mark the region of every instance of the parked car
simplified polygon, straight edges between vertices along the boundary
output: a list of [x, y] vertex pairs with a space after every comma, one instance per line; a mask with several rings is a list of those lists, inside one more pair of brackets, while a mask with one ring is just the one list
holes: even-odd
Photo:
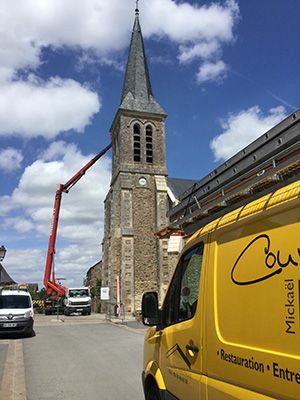
[[34, 335], [34, 329], [33, 331], [34, 321], [34, 316], [33, 305], [30, 293], [24, 290], [19, 290], [11, 289], [13, 290], [2, 289], [0, 292], [0, 334], [20, 333], [30, 337]]

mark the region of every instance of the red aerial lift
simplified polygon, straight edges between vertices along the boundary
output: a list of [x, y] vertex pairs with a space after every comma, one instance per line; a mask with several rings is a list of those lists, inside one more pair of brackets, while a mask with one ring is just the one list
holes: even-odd
[[48, 306], [48, 312], [52, 306], [57, 307], [58, 302], [57, 300], [65, 296], [67, 288], [59, 283], [56, 279], [53, 264], [54, 260], [56, 237], [61, 203], [62, 193], [68, 193], [71, 188], [76, 184], [91, 166], [97, 162], [111, 147], [111, 143], [106, 147], [91, 160], [82, 168], [68, 181], [64, 184], [59, 184], [56, 191], [53, 212], [52, 224], [48, 247], [44, 278], [44, 285], [49, 299], [45, 303], [45, 313]]

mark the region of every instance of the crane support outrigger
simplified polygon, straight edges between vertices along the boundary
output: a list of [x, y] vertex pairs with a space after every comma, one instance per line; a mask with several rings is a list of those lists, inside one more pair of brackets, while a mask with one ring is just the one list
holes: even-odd
[[44, 276], [44, 286], [46, 290], [47, 294], [50, 298], [55, 299], [65, 296], [67, 291], [67, 288], [58, 282], [55, 277], [55, 271], [53, 267], [54, 259], [54, 255], [56, 252], [55, 246], [56, 242], [57, 232], [59, 217], [62, 195], [64, 193], [68, 193], [71, 188], [78, 182], [90, 167], [94, 164], [110, 149], [112, 145], [110, 143], [71, 178], [64, 184], [59, 184], [57, 187], [55, 197], [53, 212], [51, 231], [49, 241]]

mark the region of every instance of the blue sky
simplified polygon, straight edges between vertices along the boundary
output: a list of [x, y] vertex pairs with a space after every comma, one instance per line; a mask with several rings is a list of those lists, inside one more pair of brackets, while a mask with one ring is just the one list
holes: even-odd
[[[134, 16], [135, 0], [1, 0], [0, 5], [0, 160], [0, 216], [1, 220], [0, 243], [8, 249], [3, 265], [17, 281], [42, 283], [56, 184], [65, 182], [109, 142], [109, 129], [120, 102], [127, 53]], [[166, 124], [167, 162], [170, 177], [199, 179], [247, 144], [299, 108], [299, 90], [300, 74], [298, 49], [300, 36], [299, 16], [300, 12], [300, 0], [258, 0], [196, 1], [140, 0], [140, 18], [155, 98], [168, 113]], [[109, 154], [96, 164], [80, 182], [63, 199], [56, 258], [57, 276], [64, 276], [68, 286], [81, 284], [87, 270], [101, 258], [101, 245], [103, 226], [103, 201], [109, 187], [111, 164]]]

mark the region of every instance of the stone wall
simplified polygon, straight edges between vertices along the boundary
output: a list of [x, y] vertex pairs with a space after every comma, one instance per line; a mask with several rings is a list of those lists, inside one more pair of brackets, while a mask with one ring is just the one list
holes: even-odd
[[[111, 186], [105, 202], [105, 225], [103, 243], [103, 255], [102, 284], [110, 287], [111, 303], [116, 304], [119, 296], [126, 313], [132, 314], [140, 311], [142, 294], [146, 291], [154, 290], [159, 292], [161, 298], [164, 294], [170, 277], [170, 264], [168, 256], [168, 240], [158, 238], [154, 233], [167, 224], [168, 199], [166, 178], [167, 172], [165, 159], [164, 116], [144, 115], [140, 113], [132, 113], [119, 110], [112, 127], [113, 149], [113, 170]], [[141, 128], [141, 162], [133, 162], [133, 127], [134, 123], [139, 123]], [[153, 163], [146, 162], [145, 128], [149, 123], [152, 127], [153, 147]]]
[[100, 293], [98, 293], [98, 289], [97, 284], [101, 281], [102, 267], [102, 261], [100, 261], [97, 263], [88, 270], [85, 281], [85, 285], [90, 287], [91, 291], [92, 299], [92, 311], [95, 312], [100, 312], [101, 310], [100, 297]]

